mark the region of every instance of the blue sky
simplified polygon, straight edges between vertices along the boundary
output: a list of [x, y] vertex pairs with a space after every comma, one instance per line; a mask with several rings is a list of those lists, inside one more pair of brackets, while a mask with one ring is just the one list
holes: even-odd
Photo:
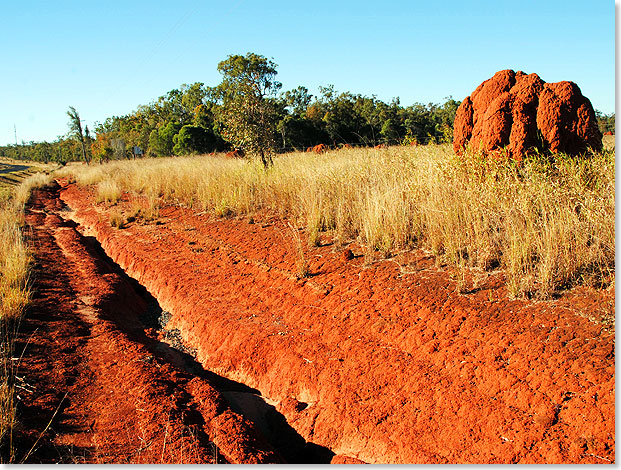
[[15, 143], [14, 124], [18, 141], [50, 141], [67, 132], [67, 108], [74, 105], [90, 128], [107, 117], [126, 114], [184, 83], [200, 82], [216, 86], [221, 80], [216, 65], [230, 54], [244, 54], [250, 51], [272, 58], [278, 65], [278, 77], [286, 90], [303, 84], [316, 94], [320, 85], [333, 84], [337, 90], [376, 96], [385, 101], [398, 96], [403, 104], [443, 102], [448, 95], [460, 101], [498, 70], [509, 68], [539, 74], [544, 81], [573, 80], [599, 111], [612, 114], [615, 108], [615, 4], [609, 0], [482, 0], [437, 2], [413, 0], [354, 1], [320, 0], [301, 2], [293, 0], [193, 0], [157, 1], [107, 0], [102, 2], [23, 0], [19, 2], [3, 1], [0, 29], [3, 56], [0, 65], [0, 145]]

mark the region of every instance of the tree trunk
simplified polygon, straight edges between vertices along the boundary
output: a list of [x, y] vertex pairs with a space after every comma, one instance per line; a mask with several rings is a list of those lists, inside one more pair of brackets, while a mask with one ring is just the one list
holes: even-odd
[[261, 160], [265, 170], [267, 170], [273, 163], [273, 161], [270, 154], [266, 154], [262, 148], [260, 150], [260, 154]]
[[83, 159], [87, 164], [90, 164], [90, 162], [87, 157], [86, 153], [85, 144], [83, 139], [81, 139], [81, 143]]

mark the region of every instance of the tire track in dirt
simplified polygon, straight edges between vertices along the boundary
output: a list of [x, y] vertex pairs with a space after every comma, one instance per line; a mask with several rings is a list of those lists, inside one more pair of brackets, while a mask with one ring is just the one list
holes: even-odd
[[206, 463], [212, 462], [253, 463], [282, 462], [281, 458], [247, 419], [233, 411], [207, 378], [199, 377], [171, 365], [170, 350], [158, 340], [156, 332], [145, 329], [138, 319], [148, 306], [126, 278], [96, 253], [96, 244], [77, 233], [74, 222], [64, 220], [57, 187], [35, 191], [26, 215], [36, 262], [34, 284], [36, 291], [32, 306], [24, 320], [16, 343], [17, 351], [24, 350], [17, 375], [31, 387], [29, 392], [20, 392], [18, 414], [23, 425], [19, 437], [18, 460], [30, 453], [27, 462], [104, 463]]
[[84, 231], [96, 236], [105, 250], [119, 265], [148, 288], [172, 317], [169, 326], [180, 330], [185, 341], [196, 350], [199, 362], [211, 371], [249, 385], [271, 399], [303, 438], [341, 454], [376, 463], [600, 463], [614, 460], [614, 327], [607, 324], [615, 294], [577, 289], [556, 302], [509, 301], [500, 277], [491, 276], [467, 295], [457, 295], [450, 273], [434, 266], [432, 258], [422, 253], [403, 254], [391, 260], [366, 265], [360, 257], [346, 262], [329, 246], [305, 250], [312, 275], [311, 280], [295, 278], [295, 247], [288, 243], [278, 222], [250, 225], [239, 219], [215, 220], [182, 208], [164, 207], [159, 225], [131, 224], [121, 231], [110, 227], [105, 207], [92, 205], [89, 192], [68, 184], [61, 193]]

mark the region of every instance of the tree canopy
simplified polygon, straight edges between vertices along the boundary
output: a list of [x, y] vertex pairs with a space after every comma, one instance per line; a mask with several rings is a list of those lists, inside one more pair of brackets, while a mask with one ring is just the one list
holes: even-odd
[[217, 103], [214, 109], [214, 116], [223, 138], [235, 147], [260, 157], [264, 167], [268, 167], [272, 161], [271, 155], [276, 148], [275, 135], [279, 112], [279, 104], [276, 99], [282, 84], [276, 80], [277, 70], [274, 62], [254, 53], [249, 53], [245, 56], [232, 55], [218, 64], [218, 70], [223, 76], [222, 83], [214, 90]]
[[86, 135], [83, 131], [80, 117], [78, 112], [74, 107], [70, 106], [67, 112], [69, 119], [68, 125], [69, 129], [69, 136], [75, 139], [80, 143], [82, 151], [82, 159], [87, 163], [91, 162], [86, 149], [86, 140], [90, 139], [90, 135], [86, 127]]
[[[282, 85], [277, 81], [277, 65], [271, 60], [254, 53], [231, 55], [217, 65], [223, 81], [212, 87], [200, 82], [183, 85], [123, 116], [112, 116], [94, 126], [96, 138], [89, 137], [75, 108], [69, 107], [69, 132], [52, 143], [25, 143], [0, 147], [0, 156], [45, 161], [65, 162], [75, 160], [98, 161], [131, 157], [132, 146], [141, 147], [146, 155], [152, 157], [215, 152], [239, 148], [262, 159], [264, 165], [269, 166], [273, 153], [304, 149], [320, 144], [336, 147], [345, 144], [360, 146], [421, 144], [452, 141], [453, 122], [459, 102], [448, 96], [443, 103], [414, 103], [405, 107], [397, 97], [389, 102], [348, 91], [337, 91], [333, 85], [320, 86], [316, 97], [303, 85], [281, 92]], [[615, 116], [596, 112], [601, 131], [614, 131]]]

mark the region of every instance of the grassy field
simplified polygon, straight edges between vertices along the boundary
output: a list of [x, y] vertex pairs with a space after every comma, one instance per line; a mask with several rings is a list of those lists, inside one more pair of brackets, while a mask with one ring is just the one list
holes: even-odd
[[62, 174], [73, 174], [80, 185], [97, 185], [98, 200], [113, 204], [124, 190], [146, 196], [154, 213], [160, 202], [174, 203], [227, 216], [268, 210], [306, 228], [310, 243], [316, 243], [321, 232], [330, 232], [341, 244], [356, 239], [368, 248], [388, 256], [396, 251], [420, 248], [435, 254], [439, 263], [449, 263], [460, 267], [487, 270], [504, 269], [511, 295], [549, 298], [554, 292], [580, 284], [604, 286], [614, 280], [614, 255], [615, 176], [614, 148], [586, 160], [560, 156], [552, 163], [542, 157], [529, 159], [519, 166], [511, 162], [486, 160], [474, 155], [458, 158], [448, 144], [415, 147], [393, 147], [385, 150], [367, 149], [346, 149], [323, 154], [293, 153], [279, 156], [270, 171], [264, 171], [258, 162], [206, 156], [125, 161], [87, 167], [83, 165], [64, 168]]
[[606, 135], [604, 136], [603, 137], [603, 145], [605, 150], [614, 150], [615, 148], [615, 135]]
[[30, 162], [14, 161], [0, 156], [0, 201], [10, 198], [13, 190], [23, 182], [28, 177], [41, 172], [48, 173], [59, 166], [54, 164], [47, 164], [36, 162]]
[[[30, 299], [29, 273], [31, 264], [31, 255], [24, 238], [23, 227], [23, 211], [32, 189], [50, 182], [50, 177], [42, 173], [34, 173], [45, 168], [37, 166], [2, 174], [10, 182], [0, 181], [0, 351], [0, 462], [13, 462], [13, 430], [16, 424], [14, 383], [16, 369], [18, 365], [14, 358], [13, 338], [19, 325], [19, 321]], [[14, 163], [18, 166], [22, 166], [18, 161]], [[53, 167], [46, 167], [49, 172]]]

